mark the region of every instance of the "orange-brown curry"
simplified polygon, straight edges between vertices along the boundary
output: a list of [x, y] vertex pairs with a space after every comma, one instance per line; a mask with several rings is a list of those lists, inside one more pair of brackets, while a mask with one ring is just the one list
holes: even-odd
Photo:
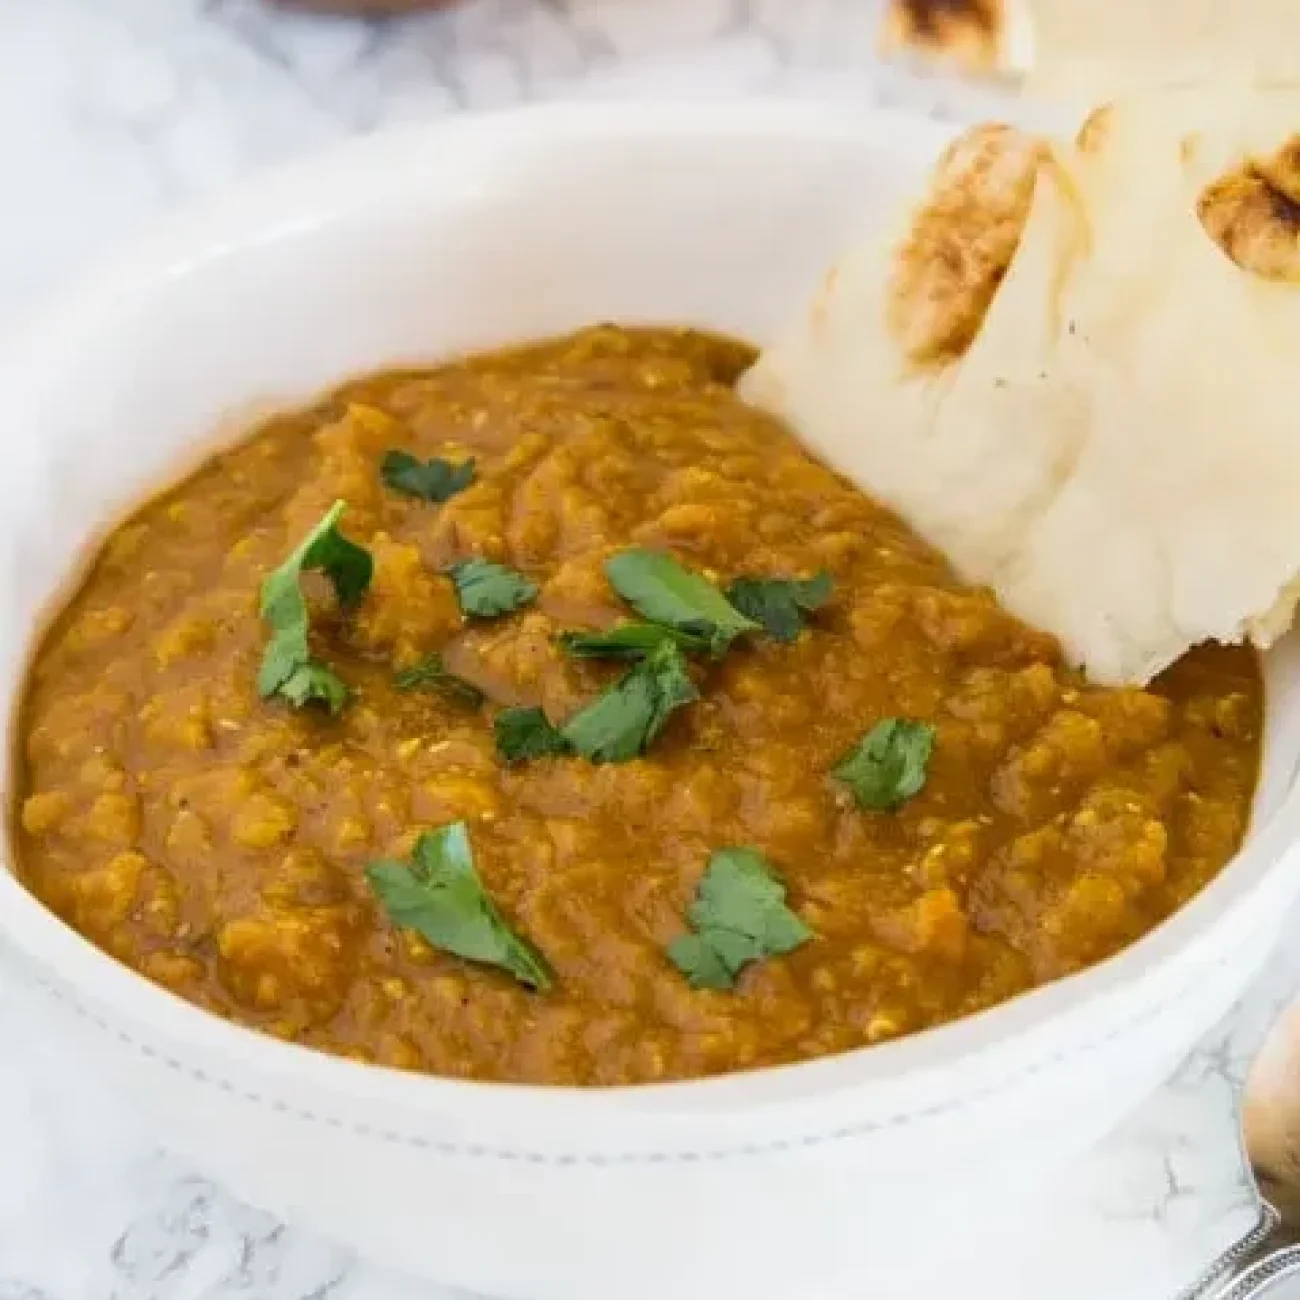
[[[1091, 690], [1060, 666], [1056, 645], [955, 580], [945, 562], [895, 518], [807, 456], [786, 430], [740, 403], [731, 387], [750, 349], [694, 333], [597, 328], [551, 343], [355, 382], [308, 410], [276, 418], [118, 528], [38, 652], [20, 740], [26, 764], [15, 831], [25, 883], [61, 917], [117, 958], [202, 1006], [267, 1032], [357, 1058], [442, 1074], [543, 1083], [621, 1084], [709, 1074], [850, 1050], [972, 1012], [1105, 957], [1158, 923], [1209, 881], [1236, 850], [1247, 824], [1260, 747], [1262, 686], [1255, 657], [1240, 649], [1198, 649], [1148, 690]], [[555, 641], [561, 630], [611, 626], [629, 613], [607, 584], [602, 562], [630, 544], [668, 552], [709, 577], [832, 574], [835, 594], [792, 644], [742, 637], [722, 659], [691, 661], [700, 700], [674, 713], [644, 759], [597, 765], [575, 756], [506, 766], [493, 748], [492, 715], [503, 706], [540, 704], [559, 723], [612, 681], [617, 666], [567, 657]], [[418, 834], [459, 819], [467, 824], [480, 877], [502, 914], [551, 964], [553, 986], [532, 992], [500, 971], [449, 956], [387, 918], [364, 877], [369, 862], [407, 856]], [[255, 682], [267, 634], [258, 614], [259, 585], [340, 497], [349, 504], [340, 528], [374, 554], [371, 591], [346, 620], [312, 576], [313, 644], [353, 692], [339, 714], [260, 698]], [[753, 845], [772, 863], [812, 938], [795, 951], [747, 966], [734, 990], [693, 989], [668, 959], [712, 850]], [[938, 733], [924, 789], [895, 812], [863, 810], [829, 771], [882, 716], [932, 721]], [[502, 618], [466, 623], [444, 569], [472, 555], [502, 560], [541, 584], [535, 604]], [[391, 448], [478, 460], [475, 484], [440, 506], [388, 490], [377, 467]], [[392, 673], [435, 650], [488, 697], [480, 706], [443, 691], [397, 692]]]

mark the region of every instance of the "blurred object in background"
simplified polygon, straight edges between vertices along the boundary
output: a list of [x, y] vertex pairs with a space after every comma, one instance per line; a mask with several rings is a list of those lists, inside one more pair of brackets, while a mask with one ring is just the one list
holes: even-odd
[[913, 56], [951, 71], [980, 76], [1026, 72], [1030, 55], [1027, 16], [1022, 5], [1010, 0], [887, 0], [879, 40], [880, 53], [887, 56]]
[[357, 16], [379, 16], [405, 14], [448, 7], [459, 0], [272, 0], [284, 8]]

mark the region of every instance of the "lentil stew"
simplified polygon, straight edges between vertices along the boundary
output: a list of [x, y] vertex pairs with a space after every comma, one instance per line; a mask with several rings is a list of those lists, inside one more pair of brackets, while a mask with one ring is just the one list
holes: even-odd
[[13, 835], [23, 882], [73, 928], [140, 973], [221, 1016], [338, 1054], [438, 1074], [534, 1083], [614, 1085], [698, 1076], [843, 1052], [968, 1014], [1103, 959], [1150, 930], [1204, 886], [1236, 852], [1247, 826], [1259, 761], [1264, 695], [1256, 656], [1243, 648], [1201, 647], [1146, 690], [1094, 690], [1063, 666], [1057, 645], [956, 580], [943, 558], [733, 393], [752, 350], [699, 332], [596, 327], [563, 339], [350, 383], [309, 408], [274, 418], [116, 528], [38, 650], [27, 685]]

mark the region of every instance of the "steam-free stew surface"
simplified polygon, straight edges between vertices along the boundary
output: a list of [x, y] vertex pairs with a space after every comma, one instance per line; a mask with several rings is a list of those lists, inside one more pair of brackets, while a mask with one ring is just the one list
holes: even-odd
[[[115, 957], [206, 1008], [274, 1034], [361, 1059], [444, 1074], [531, 1082], [617, 1084], [716, 1073], [858, 1048], [977, 1010], [1114, 953], [1172, 912], [1223, 867], [1244, 835], [1258, 763], [1262, 691], [1256, 659], [1236, 648], [1195, 651], [1149, 690], [1088, 690], [1059, 666], [1055, 645], [956, 581], [943, 560], [885, 511], [806, 456], [786, 430], [742, 405], [731, 390], [749, 349], [689, 332], [600, 330], [431, 370], [365, 378], [309, 410], [275, 419], [117, 529], [35, 660], [20, 743], [27, 762], [15, 825], [23, 880], [59, 915]], [[794, 643], [744, 636], [719, 660], [692, 660], [700, 700], [674, 713], [644, 759], [600, 765], [572, 756], [508, 765], [496, 754], [490, 721], [502, 706], [539, 704], [560, 723], [617, 677], [617, 666], [567, 657], [554, 640], [561, 630], [610, 626], [629, 615], [604, 576], [603, 561], [631, 545], [667, 552], [708, 577], [833, 575], [834, 595]], [[440, 951], [390, 920], [364, 875], [375, 859], [407, 859], [420, 832], [464, 821], [480, 878], [510, 927], [542, 953], [555, 978], [546, 992]], [[313, 647], [353, 692], [339, 714], [259, 698], [255, 680], [267, 633], [257, 614], [260, 584], [340, 497], [349, 504], [340, 529], [374, 554], [372, 589], [347, 618], [312, 577]], [[778, 872], [811, 938], [793, 951], [745, 967], [734, 990], [694, 989], [669, 959], [711, 852], [749, 845]], [[863, 810], [829, 770], [883, 717], [924, 719], [938, 728], [924, 788], [895, 812]], [[508, 563], [541, 584], [535, 603], [503, 618], [466, 622], [444, 568], [475, 555]], [[385, 488], [378, 464], [393, 447], [477, 463], [477, 481], [441, 506]], [[392, 674], [434, 651], [488, 697], [484, 706], [438, 689], [398, 692]]]

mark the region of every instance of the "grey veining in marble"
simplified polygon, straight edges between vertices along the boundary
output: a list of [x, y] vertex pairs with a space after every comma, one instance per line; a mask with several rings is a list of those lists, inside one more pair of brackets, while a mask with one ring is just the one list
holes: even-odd
[[[0, 322], [13, 316], [161, 213], [218, 189], [251, 169], [308, 153], [344, 136], [399, 122], [553, 96], [707, 96], [780, 91], [864, 103], [931, 101], [952, 112], [965, 100], [949, 91], [921, 93], [909, 79], [872, 63], [873, 0], [471, 0], [449, 13], [386, 23], [353, 23], [273, 13], [257, 0], [0, 0]], [[152, 1145], [65, 1043], [53, 1040], [0, 965], [0, 1286], [0, 1300], [325, 1300], [446, 1300], [447, 1293], [382, 1273], [338, 1249], [239, 1203]], [[1233, 1148], [1232, 1089], [1255, 1037], [1300, 977], [1300, 946], [1278, 958], [1248, 1005], [1053, 1196], [1032, 1207], [990, 1207], [989, 1276], [973, 1261], [959, 1289], [1017, 1300], [1040, 1294], [1035, 1268], [1052, 1267], [1054, 1297], [1144, 1299], [1169, 1293], [1246, 1223], [1245, 1194]], [[1015, 1266], [991, 1268], [997, 1241], [1009, 1242]]]
[[397, 122], [557, 95], [702, 95], [781, 90], [877, 101], [907, 97], [907, 79], [870, 65], [875, 0], [471, 0], [445, 13], [383, 23], [359, 23], [273, 13], [256, 0], [5, 0], [0, 5], [0, 155], [20, 182], [6, 185], [7, 253], [0, 253], [0, 303], [18, 304], [58, 282], [59, 273], [131, 232], [168, 206], [212, 191], [254, 167], [300, 155], [340, 137]]

